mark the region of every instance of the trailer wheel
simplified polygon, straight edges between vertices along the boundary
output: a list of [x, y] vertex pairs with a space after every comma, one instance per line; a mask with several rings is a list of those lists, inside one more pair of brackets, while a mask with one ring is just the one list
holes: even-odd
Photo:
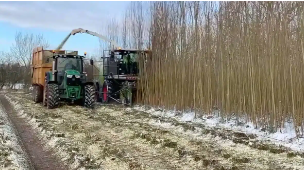
[[36, 85], [33, 85], [32, 95], [32, 99], [36, 104], [37, 102], [36, 98], [37, 99], [36, 97], [37, 95]]
[[95, 99], [95, 90], [93, 85], [85, 85], [84, 100], [84, 106], [88, 108], [92, 108], [94, 107]]
[[40, 103], [41, 102], [42, 94], [40, 86], [36, 85], [35, 86], [34, 84], [32, 93], [33, 97], [33, 101], [36, 103]]
[[57, 107], [59, 103], [59, 89], [57, 84], [48, 84], [47, 87], [48, 85], [47, 92], [47, 98], [46, 103], [47, 101], [47, 107], [48, 109], [52, 109]]
[[43, 106], [47, 106], [47, 99], [48, 95], [47, 97], [48, 93], [48, 86], [46, 82], [45, 85], [43, 89]]

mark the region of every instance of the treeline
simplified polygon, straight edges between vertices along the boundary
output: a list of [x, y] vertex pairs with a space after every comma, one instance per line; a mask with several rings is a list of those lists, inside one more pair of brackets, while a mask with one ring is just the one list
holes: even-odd
[[[140, 103], [155, 106], [161, 106], [169, 109], [188, 110], [196, 111], [196, 113], [212, 113], [215, 109], [219, 110], [222, 117], [234, 115], [244, 116], [258, 125], [274, 131], [283, 126], [285, 121], [292, 119], [298, 134], [303, 132], [304, 75], [302, 71], [304, 64], [304, 22], [302, 18], [304, 9], [302, 2], [151, 2], [148, 10], [143, 10], [142, 2], [132, 2], [130, 9], [128, 22], [132, 26], [122, 28], [122, 32], [131, 31], [126, 38], [122, 34], [122, 39], [128, 39], [133, 48], [142, 48], [146, 45], [152, 47], [152, 64], [150, 70], [142, 70], [140, 84], [142, 95]], [[148, 45], [142, 43], [148, 37]], [[131, 32], [135, 29], [137, 34]]]
[[[15, 62], [11, 63], [12, 62], [6, 62], [2, 60], [0, 60], [0, 90], [4, 88], [5, 87], [12, 89], [14, 88], [16, 84], [22, 83], [24, 79], [23, 78], [22, 74], [26, 71], [25, 67], [21, 66], [20, 64]], [[4, 54], [5, 55], [0, 55], [2, 56], [6, 55]]]
[[18, 31], [15, 36], [15, 41], [11, 46], [9, 52], [0, 52], [0, 90], [4, 88], [4, 87], [12, 89], [18, 84], [21, 84], [23, 89], [28, 89], [31, 85], [31, 61], [33, 48], [39, 46], [43, 46], [44, 48], [48, 48], [49, 44], [43, 35], [37, 34], [38, 35], [23, 33]]

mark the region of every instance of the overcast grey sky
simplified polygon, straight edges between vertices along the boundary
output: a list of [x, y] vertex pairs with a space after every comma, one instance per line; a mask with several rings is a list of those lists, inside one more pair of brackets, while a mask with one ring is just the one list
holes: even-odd
[[32, 27], [51, 30], [58, 31], [69, 31], [75, 28], [82, 27], [89, 29], [98, 30], [102, 27], [105, 22], [112, 18], [121, 19], [124, 13], [127, 6], [130, 2], [126, 1], [122, 1], [120, 2], [116, 1], [94, 2], [95, 1], [89, 2], [46, 2], [40, 1], [42, 2], [0, 2], [0, 20], [21, 27], [25, 27], [27, 28]]
[[[70, 1], [62, 2], [46, 2], [42, 1], [38, 2], [8, 2], [0, 1], [0, 51], [9, 51], [9, 48], [14, 41], [15, 33], [20, 31], [23, 32], [37, 34], [43, 34], [46, 39], [50, 42], [50, 48], [56, 48], [60, 43], [71, 30], [77, 28], [82, 28], [98, 32], [102, 32], [108, 24], [111, 19], [115, 19], [119, 22], [123, 17], [122, 17], [125, 13], [126, 9], [130, 3], [130, 1], [105, 1], [93, 2], [95, 1], [87, 2], [68, 2]], [[87, 35], [78, 34], [78, 35], [71, 37], [64, 47], [64, 49], [71, 50], [78, 50], [81, 52], [85, 51], [92, 54], [96, 52], [99, 47], [99, 43], [98, 38]]]

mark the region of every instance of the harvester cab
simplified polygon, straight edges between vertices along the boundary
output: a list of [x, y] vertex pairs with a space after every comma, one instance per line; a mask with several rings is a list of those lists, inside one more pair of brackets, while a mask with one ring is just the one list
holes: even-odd
[[121, 103], [125, 105], [132, 105], [132, 103], [135, 98], [136, 87], [136, 83], [139, 78], [138, 76], [139, 72], [139, 59], [147, 55], [148, 51], [144, 50], [140, 50], [124, 49], [119, 48], [111, 50], [105, 50], [103, 58], [103, 70], [104, 82], [101, 89], [99, 89], [99, 94], [103, 103], [107, 103], [114, 100], [115, 101]]

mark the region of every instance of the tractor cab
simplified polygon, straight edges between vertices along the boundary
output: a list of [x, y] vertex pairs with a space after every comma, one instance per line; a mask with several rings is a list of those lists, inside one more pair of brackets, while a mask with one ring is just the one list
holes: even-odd
[[71, 86], [75, 85], [74, 86], [80, 85], [81, 81], [80, 82], [81, 75], [83, 72], [83, 56], [74, 56], [66, 55], [57, 58], [57, 65], [56, 63], [57, 68], [55, 69], [58, 72], [57, 77], [58, 84], [62, 87], [64, 86], [64, 81], [62, 80], [66, 79], [67, 80], [66, 84]]

